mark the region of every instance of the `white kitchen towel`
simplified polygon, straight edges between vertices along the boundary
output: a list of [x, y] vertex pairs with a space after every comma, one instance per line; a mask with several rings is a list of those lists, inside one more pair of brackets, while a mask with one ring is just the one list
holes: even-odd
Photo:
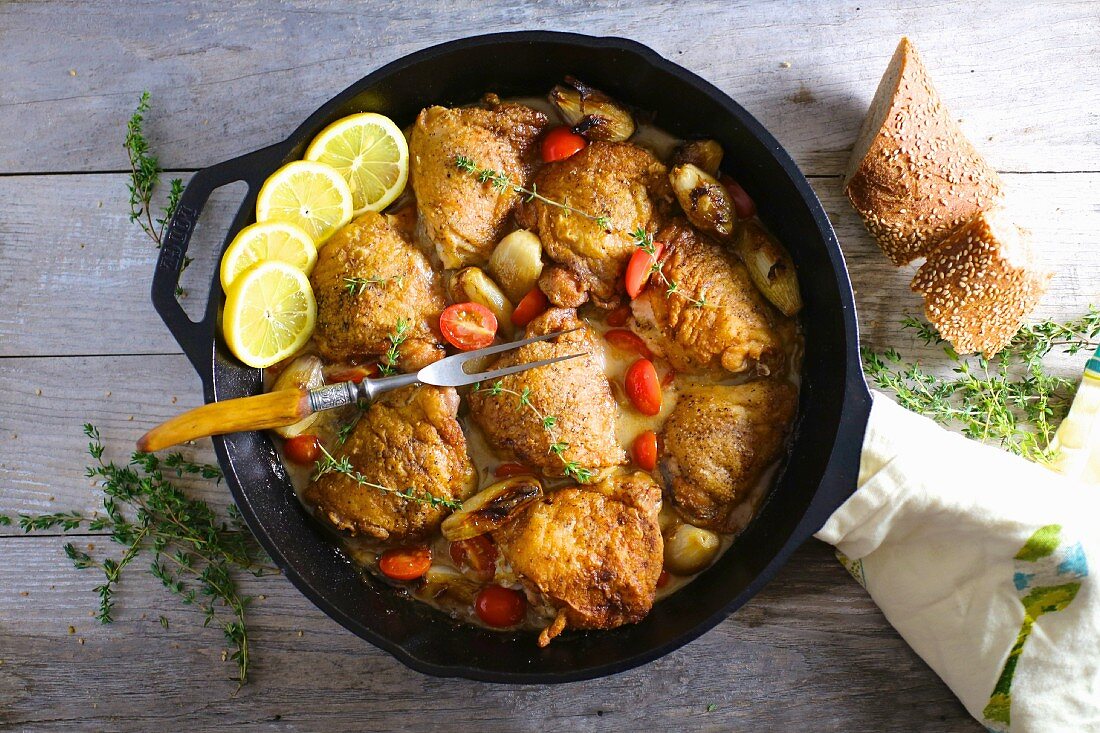
[[975, 718], [993, 732], [1100, 731], [1100, 488], [1063, 477], [1039, 465], [952, 433], [876, 393], [864, 442], [857, 491], [830, 518], [816, 536], [833, 545], [893, 625], [921, 657], [941, 676]]

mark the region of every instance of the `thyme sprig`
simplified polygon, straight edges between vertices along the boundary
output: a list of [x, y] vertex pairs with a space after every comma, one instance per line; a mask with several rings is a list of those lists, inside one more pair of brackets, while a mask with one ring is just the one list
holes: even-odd
[[386, 337], [389, 345], [383, 359], [378, 365], [380, 372], [383, 376], [389, 376], [395, 374], [398, 361], [400, 357], [399, 348], [408, 338], [411, 332], [411, 324], [407, 319], [399, 318], [393, 331]]
[[943, 424], [960, 429], [963, 434], [974, 439], [995, 443], [1012, 452], [1041, 463], [1049, 463], [1054, 457], [1049, 446], [1059, 423], [1067, 414], [1075, 393], [1076, 381], [1048, 373], [1044, 359], [1056, 349], [1068, 355], [1095, 348], [1100, 340], [1100, 309], [1090, 305], [1088, 313], [1080, 318], [1063, 323], [1050, 320], [1024, 327], [1004, 350], [991, 359], [980, 356], [961, 356], [942, 340], [931, 325], [909, 316], [901, 324], [927, 345], [942, 344], [955, 376], [943, 379], [928, 371], [917, 361], [907, 361], [893, 348], [877, 353], [864, 348], [863, 358], [868, 378], [880, 389], [890, 390], [902, 406], [930, 417]]
[[515, 193], [524, 195], [527, 201], [538, 200], [567, 212], [577, 214], [594, 222], [600, 227], [606, 230], [610, 230], [610, 219], [605, 215], [596, 215], [547, 197], [537, 192], [537, 188], [534, 184], [529, 188], [516, 184], [505, 174], [492, 169], [484, 168], [471, 158], [464, 155], [456, 155], [455, 160], [455, 166], [460, 170], [475, 177], [480, 183], [488, 183], [497, 191], [504, 192], [510, 189]]
[[650, 276], [657, 275], [666, 287], [666, 294], [670, 297], [675, 294], [691, 302], [695, 307], [702, 308], [711, 307], [704, 295], [697, 300], [680, 289], [678, 283], [668, 278], [663, 270], [663, 266], [658, 257], [653, 235], [646, 232], [643, 228], [639, 227], [630, 235], [636, 247], [650, 255], [653, 259], [650, 269]]
[[354, 296], [362, 295], [367, 289], [376, 285], [381, 285], [392, 281], [396, 283], [400, 289], [403, 285], [404, 276], [382, 277], [372, 275], [367, 277], [343, 277], [346, 292]]
[[[129, 220], [137, 223], [159, 249], [162, 245], [165, 231], [178, 205], [184, 189], [181, 178], [170, 179], [167, 199], [158, 217], [154, 218], [152, 198], [160, 183], [160, 177], [163, 171], [156, 156], [151, 153], [144, 131], [145, 116], [149, 110], [150, 95], [148, 91], [144, 91], [134, 112], [128, 122], [124, 145], [127, 152], [131, 168], [128, 186], [130, 211]], [[191, 263], [192, 259], [184, 256], [183, 270]], [[177, 287], [177, 294], [182, 295], [183, 291]]]
[[358, 485], [427, 505], [433, 508], [446, 507], [455, 510], [461, 509], [462, 505], [461, 501], [440, 497], [426, 491], [420, 491], [410, 487], [401, 490], [386, 486], [370, 481], [360, 472], [355, 469], [346, 455], [337, 460], [322, 444], [320, 448], [324, 457], [316, 462], [313, 478], [314, 481], [329, 473], [340, 473], [350, 478]]
[[97, 480], [103, 492], [103, 514], [84, 515], [75, 511], [38, 515], [19, 514], [19, 526], [27, 532], [55, 529], [70, 533], [83, 527], [92, 532], [109, 532], [110, 539], [125, 548], [118, 558], [97, 559], [69, 542], [63, 550], [77, 569], [100, 569], [106, 581], [94, 589], [100, 598], [96, 618], [103, 623], [113, 622], [116, 591], [126, 567], [143, 554], [152, 554], [150, 572], [185, 604], [194, 606], [203, 614], [203, 625], [219, 626], [233, 651], [227, 657], [236, 663], [238, 687], [246, 683], [250, 664], [249, 641], [244, 615], [251, 599], [239, 593], [234, 575], [243, 570], [258, 576], [275, 571], [234, 508], [230, 507], [225, 521], [204, 501], [189, 498], [171, 480], [190, 474], [221, 480], [218, 467], [190, 462], [177, 452], [162, 459], [149, 453], [134, 453], [129, 464], [121, 466], [103, 459], [104, 447], [98, 429], [87, 423], [83, 429], [89, 440], [87, 451], [95, 463], [87, 468], [87, 475]]
[[564, 454], [569, 447], [569, 443], [554, 439], [553, 433], [558, 421], [556, 416], [544, 413], [537, 408], [530, 399], [531, 391], [529, 387], [524, 387], [521, 393], [503, 386], [502, 380], [497, 380], [487, 388], [482, 387], [481, 383], [474, 384], [473, 392], [484, 391], [491, 396], [498, 396], [502, 394], [512, 395], [518, 399], [516, 410], [529, 409], [539, 419], [543, 428], [549, 435], [552, 441], [548, 451], [556, 456], [562, 461], [564, 474], [573, 478], [580, 483], [585, 483], [593, 478], [594, 472], [590, 469], [581, 465], [578, 461], [567, 459]]

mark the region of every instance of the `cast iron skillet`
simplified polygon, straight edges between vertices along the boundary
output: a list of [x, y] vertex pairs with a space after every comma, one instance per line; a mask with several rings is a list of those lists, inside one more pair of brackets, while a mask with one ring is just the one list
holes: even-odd
[[709, 83], [633, 41], [551, 32], [521, 32], [480, 36], [439, 45], [404, 57], [364, 77], [317, 110], [285, 141], [199, 171], [189, 183], [169, 227], [153, 277], [152, 302], [202, 378], [206, 402], [255, 394], [261, 390], [262, 371], [245, 367], [227, 351], [216, 327], [222, 299], [216, 267], [204, 318], [190, 321], [173, 295], [191, 234], [205, 202], [215, 188], [243, 179], [249, 190], [224, 242], [253, 220], [256, 193], [266, 177], [284, 163], [301, 157], [310, 139], [333, 120], [364, 110], [382, 112], [404, 126], [429, 104], [457, 105], [473, 102], [489, 89], [503, 96], [541, 95], [568, 73], [655, 114], [655, 123], [681, 137], [704, 136], [719, 139], [726, 153], [723, 168], [734, 175], [757, 202], [760, 216], [790, 251], [798, 270], [804, 301], [805, 354], [799, 410], [792, 445], [773, 491], [757, 517], [728, 552], [685, 589], [658, 603], [643, 622], [609, 631], [567, 633], [540, 650], [531, 632], [499, 633], [456, 622], [424, 604], [398, 597], [393, 590], [361, 573], [299, 504], [272, 441], [261, 431], [214, 438], [215, 449], [235, 501], [257, 539], [293, 583], [329, 617], [423, 673], [500, 682], [552, 683], [591, 678], [622, 671], [660, 657], [706, 632], [759, 591], [787, 559], [854, 490], [862, 436], [871, 402], [859, 366], [854, 301], [839, 245], [825, 213], [799, 169], [773, 137], [739, 105]]

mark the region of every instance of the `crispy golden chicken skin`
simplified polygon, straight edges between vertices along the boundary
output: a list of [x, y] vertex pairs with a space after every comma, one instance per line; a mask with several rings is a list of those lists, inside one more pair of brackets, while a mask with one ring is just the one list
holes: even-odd
[[[784, 349], [779, 327], [782, 316], [765, 301], [752, 282], [745, 267], [732, 253], [698, 233], [684, 222], [678, 221], [661, 230], [656, 239], [666, 244], [661, 270], [669, 281], [675, 283], [678, 292], [669, 293], [669, 285], [656, 274], [631, 305], [640, 332], [663, 353], [676, 371], [696, 373], [723, 369], [737, 374], [756, 366], [764, 375], [782, 368]], [[706, 301], [700, 308], [697, 301]]]
[[661, 489], [647, 473], [613, 475], [593, 485], [567, 487], [554, 491], [526, 508], [516, 520], [494, 533], [502, 555], [533, 596], [546, 601], [558, 611], [554, 622], [540, 634], [539, 643], [543, 647], [566, 626], [589, 629], [607, 629], [642, 620], [652, 607], [663, 562], [663, 541], [657, 517], [661, 506]]
[[455, 166], [458, 156], [466, 156], [480, 168], [504, 174], [513, 184], [528, 186], [532, 168], [532, 156], [536, 141], [548, 121], [544, 114], [527, 106], [516, 104], [501, 104], [490, 109], [472, 107], [451, 109], [435, 106], [424, 109], [417, 118], [410, 139], [410, 177], [419, 210], [418, 231], [422, 240], [434, 247], [446, 269], [483, 264], [499, 239], [519, 196], [509, 187], [500, 189]]
[[366, 212], [337, 232], [319, 252], [316, 265], [310, 279], [317, 302], [317, 319], [314, 337], [319, 352], [324, 358], [338, 362], [385, 354], [390, 346], [389, 336], [396, 331], [400, 322], [404, 321], [409, 334], [399, 349], [399, 369], [413, 371], [444, 356], [438, 333], [438, 318], [446, 303], [441, 278], [421, 252], [397, 233], [378, 212]]
[[740, 530], [752, 516], [753, 490], [763, 470], [778, 458], [797, 405], [797, 390], [789, 382], [772, 379], [764, 379], [740, 385], [714, 385], [689, 387], [682, 393], [662, 430], [663, 448], [660, 458], [661, 471], [669, 478], [670, 499], [688, 521], [698, 526], [724, 532]]
[[[359, 420], [344, 446], [333, 456], [339, 461], [346, 455], [354, 468], [372, 483], [402, 491], [410, 488], [417, 493], [430, 493], [442, 498], [463, 500], [472, 494], [476, 486], [476, 471], [468, 455], [465, 437], [456, 417], [460, 399], [454, 389], [421, 386], [404, 388], [384, 395]], [[432, 508], [428, 505], [358, 484], [346, 474], [331, 472], [310, 483], [303, 495], [305, 502], [316, 510], [316, 515], [352, 535], [363, 535], [389, 541], [401, 541], [423, 537], [435, 531], [449, 510], [444, 507]]]
[[[493, 394], [492, 384], [483, 384], [479, 390], [470, 394], [469, 402], [473, 419], [482, 428], [490, 445], [541, 471], [545, 476], [562, 476], [565, 459], [594, 471], [626, 463], [627, 455], [615, 436], [615, 422], [619, 409], [613, 397], [603, 366], [603, 343], [594, 332], [579, 320], [572, 309], [551, 309], [528, 324], [526, 338], [572, 328], [580, 329], [551, 341], [529, 344], [504, 355], [490, 369], [565, 355], [586, 352], [591, 355], [541, 367], [503, 378], [500, 387], [509, 391]], [[556, 442], [569, 444], [560, 457], [551, 452], [551, 445]], [[519, 400], [525, 389], [529, 391], [529, 400], [534, 409], [521, 406]], [[554, 416], [554, 424], [547, 429], [539, 414]]]
[[594, 216], [607, 217], [606, 228], [590, 218], [537, 200], [525, 204], [521, 219], [539, 234], [548, 257], [556, 263], [545, 270], [539, 284], [554, 305], [577, 307], [590, 297], [598, 306], [613, 307], [619, 303], [624, 271], [635, 246], [630, 233], [640, 228], [651, 232], [657, 229], [661, 210], [671, 202], [672, 195], [665, 167], [647, 150], [631, 143], [594, 142], [566, 160], [545, 165], [536, 176], [537, 191], [544, 196]]

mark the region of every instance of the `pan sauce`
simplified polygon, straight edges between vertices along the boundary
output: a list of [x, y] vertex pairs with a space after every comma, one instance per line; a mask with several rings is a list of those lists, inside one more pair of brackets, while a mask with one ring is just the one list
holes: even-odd
[[[387, 545], [372, 539], [343, 535], [322, 522], [327, 531], [332, 532], [349, 557], [376, 579], [395, 588], [399, 594], [429, 604], [459, 621], [486, 627], [473, 610], [472, 595], [482, 583], [461, 573], [451, 560], [448, 543], [438, 532], [426, 543], [432, 548], [432, 575], [456, 580], [449, 591], [423, 579], [401, 583], [385, 576], [378, 570], [377, 557]], [[658, 432], [677, 402], [678, 395], [684, 387], [696, 384], [740, 384], [751, 380], [752, 375], [726, 375], [725, 379], [707, 375], [680, 375], [664, 389], [661, 413], [649, 418], [632, 409], [622, 390], [624, 372], [637, 357], [607, 344], [601, 360], [620, 408], [617, 418], [617, 438], [627, 451], [636, 436], [647, 429]], [[466, 436], [468, 453], [478, 473], [478, 491], [500, 480], [493, 475], [495, 467], [510, 460], [496, 456], [479, 427], [473, 422], [464, 399], [458, 417]], [[722, 543], [714, 559], [727, 552], [758, 511], [774, 481], [778, 461], [763, 472], [750, 495], [737, 509], [733, 518], [734, 532], [719, 535]], [[666, 163], [680, 140], [654, 125], [639, 121], [631, 142], [647, 149]], [[354, 418], [355, 408], [323, 413], [310, 430], [327, 446], [335, 444], [339, 427]], [[801, 370], [802, 334], [796, 320], [785, 341], [788, 360], [786, 378], [797, 387]], [[275, 442], [300, 501], [310, 480], [311, 470], [285, 459], [281, 440]], [[518, 627], [533, 630], [543, 629], [555, 614], [551, 608], [528, 604], [527, 617]], [[587, 304], [577, 313], [585, 323], [601, 334], [612, 328], [604, 319], [607, 313]], [[687, 576], [670, 575], [667, 583], [656, 591], [657, 602], [682, 588], [698, 574]], [[545, 98], [517, 96], [506, 101], [522, 103], [546, 113], [551, 120], [558, 119], [555, 110]], [[683, 521], [667, 501], [660, 517], [664, 536]], [[498, 557], [496, 584], [520, 586], [506, 581], [514, 578], [503, 557]], [[411, 185], [386, 211], [397, 210], [413, 201]], [[547, 492], [572, 483], [569, 479], [540, 479]], [[278, 371], [266, 370], [265, 383], [269, 389]], [[312, 341], [285, 364], [302, 354], [313, 352]], [[434, 253], [428, 253], [438, 268], [439, 262]], [[658, 356], [657, 365], [660, 373], [663, 366]], [[522, 329], [518, 329], [515, 338], [522, 338]]]

